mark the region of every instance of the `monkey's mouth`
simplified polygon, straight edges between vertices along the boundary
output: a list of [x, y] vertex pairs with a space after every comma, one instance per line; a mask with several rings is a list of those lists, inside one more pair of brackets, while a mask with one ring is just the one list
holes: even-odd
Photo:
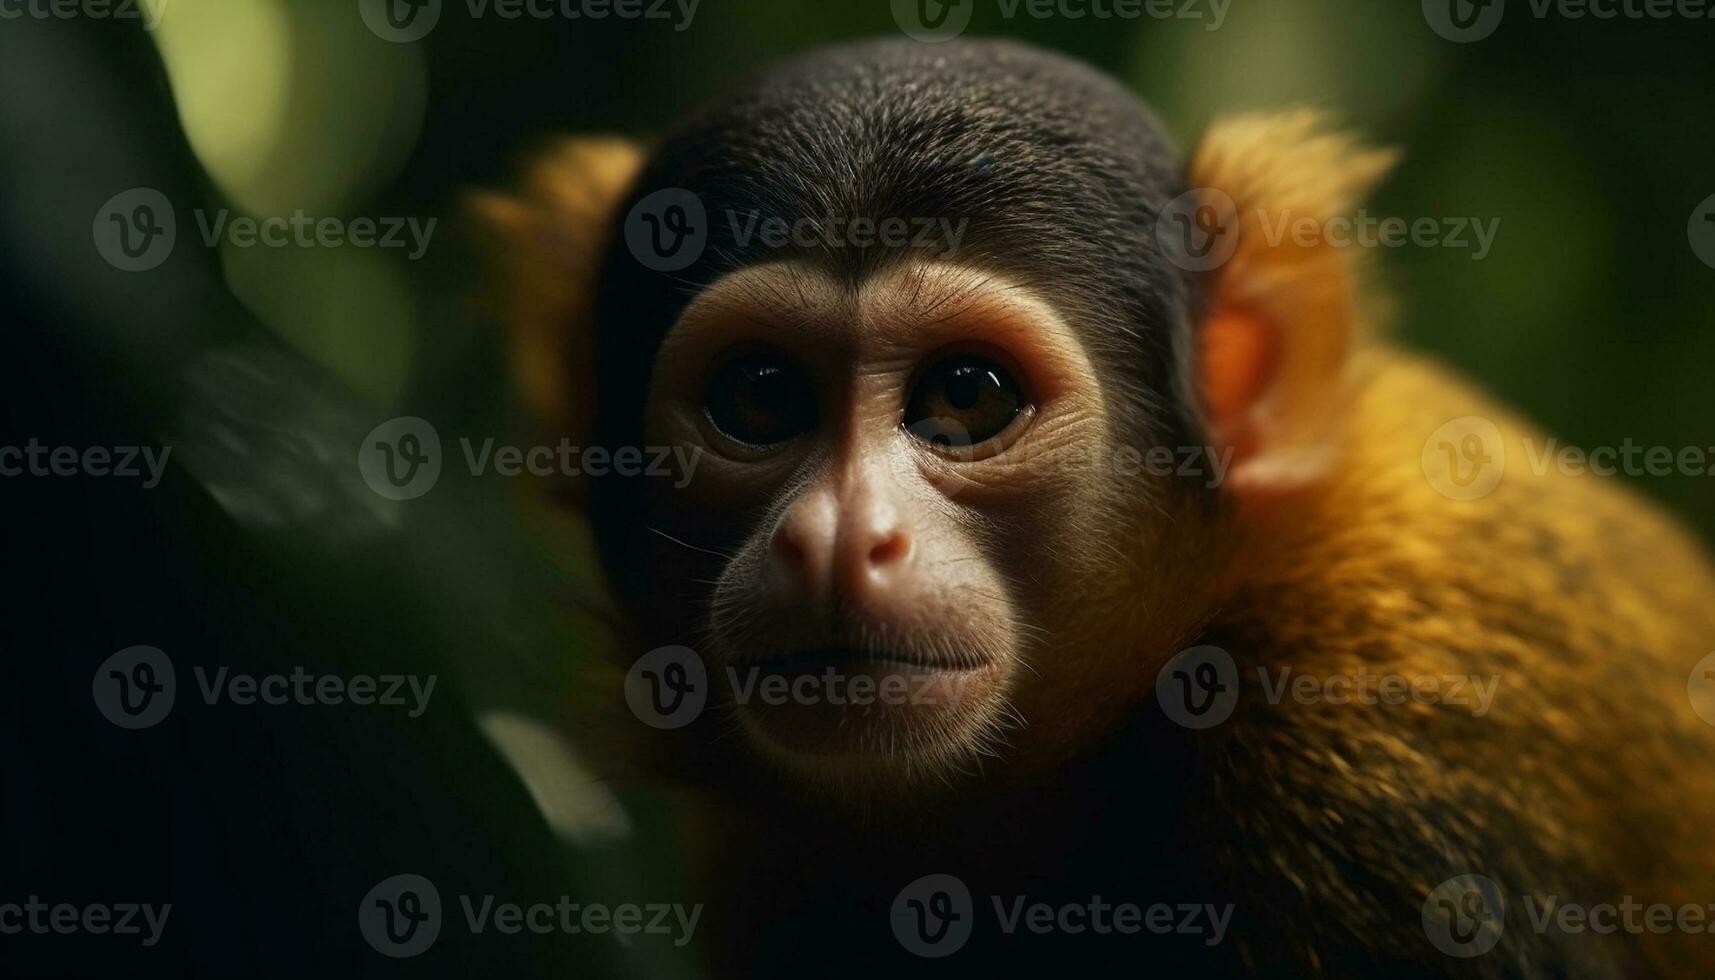
[[753, 664], [764, 673], [790, 678], [824, 673], [829, 671], [904, 676], [919, 674], [959, 673], [979, 671], [993, 667], [993, 659], [985, 654], [965, 650], [925, 651], [903, 648], [865, 648], [835, 645], [794, 650], [761, 658]]
[[835, 643], [792, 648], [729, 664], [723, 672], [728, 694], [743, 726], [766, 755], [795, 767], [813, 760], [864, 758], [877, 765], [921, 751], [943, 751], [990, 715], [1005, 685], [1008, 659], [949, 643], [894, 645], [851, 645]]

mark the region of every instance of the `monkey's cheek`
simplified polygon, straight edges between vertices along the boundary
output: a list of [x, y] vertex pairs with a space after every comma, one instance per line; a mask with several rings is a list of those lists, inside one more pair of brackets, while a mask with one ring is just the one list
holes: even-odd
[[976, 750], [1003, 712], [1012, 663], [997, 660], [965, 669], [933, 669], [891, 662], [862, 661], [814, 666], [783, 672], [760, 667], [732, 669], [730, 696], [743, 729], [762, 754], [792, 765], [853, 765], [860, 769], [885, 771], [894, 766], [917, 768], [924, 756], [949, 757]]

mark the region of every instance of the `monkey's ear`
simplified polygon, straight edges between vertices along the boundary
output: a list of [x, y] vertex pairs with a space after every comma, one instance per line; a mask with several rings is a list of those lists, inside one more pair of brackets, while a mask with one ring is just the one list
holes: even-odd
[[536, 157], [515, 194], [475, 193], [467, 201], [489, 269], [491, 306], [505, 331], [515, 385], [532, 424], [556, 439], [567, 436], [576, 445], [588, 445], [595, 403], [594, 306], [601, 270], [601, 253], [620, 203], [642, 164], [644, 154], [636, 144], [619, 138], [575, 138], [562, 141]]
[[1216, 444], [1235, 450], [1230, 483], [1240, 493], [1290, 489], [1313, 481], [1333, 462], [1349, 352], [1369, 323], [1360, 296], [1363, 250], [1348, 239], [1333, 244], [1326, 237], [1331, 219], [1345, 218], [1397, 159], [1392, 151], [1367, 149], [1351, 136], [1330, 130], [1316, 113], [1301, 111], [1286, 114], [1241, 116], [1216, 122], [1195, 152], [1187, 174], [1203, 205], [1237, 234], [1231, 257], [1209, 273], [1211, 292], [1199, 333], [1198, 364], [1203, 406]]

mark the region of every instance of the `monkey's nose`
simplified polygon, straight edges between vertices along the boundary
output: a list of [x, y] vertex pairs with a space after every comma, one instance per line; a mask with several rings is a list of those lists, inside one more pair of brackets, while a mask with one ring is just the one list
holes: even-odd
[[778, 525], [770, 542], [771, 559], [786, 586], [804, 597], [825, 601], [837, 596], [849, 600], [862, 600], [878, 589], [885, 589], [910, 560], [914, 550], [914, 540], [891, 502], [871, 497], [841, 500], [831, 493], [811, 493], [794, 503]]

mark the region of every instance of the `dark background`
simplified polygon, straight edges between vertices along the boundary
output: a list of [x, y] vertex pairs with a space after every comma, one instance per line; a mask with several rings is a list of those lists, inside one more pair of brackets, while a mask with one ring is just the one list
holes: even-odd
[[[506, 398], [494, 342], [468, 308], [473, 266], [456, 221], [464, 190], [507, 185], [533, 146], [557, 132], [650, 133], [751, 65], [825, 41], [898, 32], [886, 0], [816, 4], [704, 0], [684, 31], [669, 21], [505, 20], [450, 1], [433, 33], [416, 44], [390, 45], [365, 29], [352, 0], [171, 0], [158, 31], [93, 19], [0, 19], [1, 445], [174, 445], [173, 466], [155, 490], [112, 478], [0, 477], [0, 547], [8, 577], [0, 669], [0, 902], [174, 902], [164, 941], [149, 950], [117, 937], [0, 935], [0, 974], [64, 975], [671, 974], [690, 970], [681, 950], [580, 938], [472, 937], [449, 925], [425, 957], [390, 962], [363, 944], [353, 914], [370, 885], [400, 871], [430, 876], [448, 903], [464, 892], [529, 903], [571, 893], [617, 901], [671, 901], [679, 867], [659, 828], [671, 802], [627, 797], [633, 833], [623, 842], [563, 846], [474, 718], [494, 708], [551, 718], [572, 663], [605, 642], [598, 621], [580, 613], [578, 562], [543, 546], [493, 488], [455, 479], [407, 508], [379, 505], [352, 473], [351, 448], [381, 419], [417, 413], [453, 429], [505, 432]], [[1219, 31], [1198, 20], [1005, 19], [997, 0], [976, 0], [971, 33], [1021, 36], [1105, 66], [1150, 100], [1185, 148], [1214, 115], [1237, 109], [1316, 104], [1407, 156], [1370, 206], [1377, 216], [1500, 218], [1494, 251], [1479, 262], [1462, 249], [1382, 249], [1404, 341], [1453, 363], [1573, 445], [1714, 446], [1715, 276], [1687, 241], [1692, 212], [1715, 191], [1715, 21], [1537, 18], [1518, 0], [1492, 38], [1456, 45], [1431, 32], [1417, 5], [1234, 0]], [[441, 677], [425, 715], [331, 706], [245, 708], [197, 701], [191, 666], [251, 671], [414, 672]], [[190, 212], [224, 207], [238, 213], [440, 217], [432, 248], [419, 262], [388, 250], [204, 248]], [[179, 705], [162, 725], [137, 733], [110, 726], [91, 704], [91, 673], [112, 652], [142, 642], [166, 649], [179, 669]], [[143, 274], [109, 268], [92, 247], [91, 220], [113, 194], [140, 185], [162, 190], [179, 212], [179, 242], [167, 264]], [[1636, 484], [1715, 538], [1715, 477], [1673, 476]]]

